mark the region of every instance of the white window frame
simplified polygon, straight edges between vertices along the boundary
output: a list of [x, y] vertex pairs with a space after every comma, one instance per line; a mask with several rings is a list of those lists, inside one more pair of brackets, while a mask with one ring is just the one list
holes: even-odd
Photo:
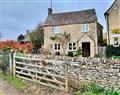
[[[77, 50], [77, 46], [76, 42], [69, 42], [68, 45], [68, 51], [76, 51]], [[74, 50], [73, 44], [75, 44], [75, 48]], [[71, 50], [70, 47], [70, 43], [71, 45]]]
[[60, 33], [60, 27], [58, 26], [53, 26], [53, 33], [56, 34]]
[[[60, 45], [59, 47], [60, 43], [54, 43], [54, 47], [53, 47], [55, 51], [61, 51], [61, 47]], [[56, 46], [56, 50], [55, 48]], [[60, 48], [60, 49], [59, 50], [59, 48]]]
[[82, 32], [89, 32], [89, 24], [82, 24]]
[[[118, 37], [114, 37], [113, 40], [114, 47], [118, 47], [119, 46], [119, 42], [118, 39], [119, 41]], [[117, 39], [117, 42], [115, 42], [115, 39]], [[118, 44], [115, 44], [116, 43]]]

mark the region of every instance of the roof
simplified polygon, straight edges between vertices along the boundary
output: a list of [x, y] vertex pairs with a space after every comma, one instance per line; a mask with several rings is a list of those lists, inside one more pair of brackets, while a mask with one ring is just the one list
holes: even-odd
[[99, 23], [97, 23], [98, 26], [102, 28], [104, 27]]
[[115, 0], [108, 10], [104, 13], [105, 17], [109, 12], [115, 5], [117, 0]]
[[92, 22], [97, 21], [97, 17], [96, 14], [95, 9], [88, 9], [90, 10], [86, 10], [71, 12], [57, 13], [56, 13], [49, 15], [48, 16], [44, 24], [44, 26], [51, 26], [60, 25], [73, 24], [88, 23]]

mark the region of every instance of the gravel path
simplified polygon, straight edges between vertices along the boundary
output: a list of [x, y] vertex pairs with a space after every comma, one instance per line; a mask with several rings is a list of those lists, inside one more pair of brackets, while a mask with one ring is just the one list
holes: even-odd
[[20, 92], [12, 86], [5, 80], [0, 78], [0, 95], [23, 95], [21, 94], [20, 93]]

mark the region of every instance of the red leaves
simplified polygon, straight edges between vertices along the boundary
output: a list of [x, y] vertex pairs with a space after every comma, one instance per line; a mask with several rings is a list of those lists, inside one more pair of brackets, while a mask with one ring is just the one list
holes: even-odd
[[22, 43], [22, 44], [19, 42], [11, 40], [12, 41], [1, 41], [0, 44], [0, 50], [5, 48], [8, 47], [15, 50], [16, 49], [21, 49], [25, 52], [30, 53], [31, 52], [33, 47], [32, 43], [28, 42]]

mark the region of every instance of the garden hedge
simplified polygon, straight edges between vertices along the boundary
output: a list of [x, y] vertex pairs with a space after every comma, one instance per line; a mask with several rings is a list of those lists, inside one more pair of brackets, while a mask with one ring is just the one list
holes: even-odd
[[118, 47], [114, 47], [113, 45], [110, 45], [106, 46], [106, 53], [107, 57], [118, 56], [120, 56], [120, 46]]

